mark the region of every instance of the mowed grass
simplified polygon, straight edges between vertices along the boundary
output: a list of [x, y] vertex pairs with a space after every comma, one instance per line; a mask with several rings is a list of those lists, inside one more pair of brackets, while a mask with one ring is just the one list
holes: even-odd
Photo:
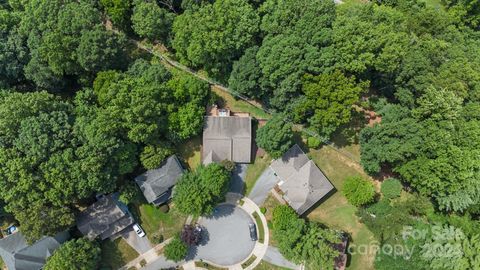
[[238, 100], [228, 93], [225, 92], [215, 87], [211, 87], [212, 91], [222, 98], [224, 102], [224, 106], [235, 112], [248, 112], [252, 116], [259, 119], [267, 119], [271, 117], [268, 113], [265, 112], [261, 109], [249, 103], [242, 100]]
[[178, 212], [175, 207], [171, 207], [167, 213], [163, 212], [160, 208], [148, 203], [142, 198], [140, 198], [134, 203], [130, 205], [130, 209], [133, 215], [142, 228], [144, 229], [150, 241], [154, 244], [159, 240], [154, 238], [154, 235], [161, 236], [165, 240], [180, 232], [186, 220], [186, 216]]
[[[318, 150], [311, 150], [308, 154], [312, 160], [316, 163], [335, 187], [337, 191], [307, 215], [307, 219], [320, 222], [332, 228], [341, 230], [349, 233], [352, 237], [350, 244], [355, 246], [371, 244], [374, 240], [373, 234], [367, 228], [364, 224], [360, 223], [355, 214], [356, 208], [348, 203], [346, 199], [341, 192], [343, 186], [343, 182], [346, 177], [356, 175], [361, 175], [366, 178], [369, 178], [363, 171], [359, 164], [350, 160], [330, 147], [323, 147]], [[375, 254], [359, 255], [361, 254], [352, 254], [347, 269], [356, 270], [365, 270], [374, 269], [373, 262]]]
[[100, 268], [111, 269], [117, 269], [122, 266], [126, 264], [130, 261], [138, 257], [139, 255], [124, 239], [119, 238], [114, 241], [108, 240], [103, 241], [101, 245], [101, 257]]
[[254, 163], [248, 165], [245, 177], [245, 190], [244, 194], [248, 195], [250, 193], [254, 186], [256, 182], [265, 169], [269, 166], [271, 161], [271, 157], [267, 154], [266, 154], [262, 157], [257, 156], [254, 162]]
[[269, 263], [263, 260], [262, 260], [259, 265], [258, 264], [255, 268], [255, 270], [289, 270], [289, 268], [280, 267]]
[[198, 167], [201, 163], [201, 146], [202, 142], [200, 134], [199, 136], [193, 138], [176, 146], [176, 153], [178, 154], [180, 159], [183, 161], [184, 165], [188, 166], [188, 169], [193, 170]]
[[273, 210], [278, 206], [282, 204], [272, 195], [269, 195], [262, 206], [266, 209], [266, 210], [265, 214], [264, 214], [267, 221], [267, 225], [269, 229], [269, 236], [270, 236], [268, 245], [272, 246], [277, 246], [277, 243], [274, 238], [272, 232], [272, 228]]

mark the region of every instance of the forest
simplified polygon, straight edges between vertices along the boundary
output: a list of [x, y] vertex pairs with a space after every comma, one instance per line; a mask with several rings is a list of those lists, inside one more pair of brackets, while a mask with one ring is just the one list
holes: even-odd
[[[139, 40], [163, 46], [170, 56], [181, 63], [229, 87], [233, 92], [258, 102], [276, 114], [273, 121], [279, 129], [292, 129], [279, 118], [312, 130], [320, 141], [326, 142], [352, 121], [355, 106], [374, 111], [381, 117], [381, 123], [364, 127], [359, 134], [362, 167], [370, 176], [389, 175], [394, 183], [382, 182], [382, 197], [361, 203], [356, 214], [374, 234], [380, 245], [391, 244], [421, 247], [408, 256], [392, 257], [379, 252], [375, 260], [375, 269], [479, 269], [480, 259], [480, 4], [470, 0], [442, 0], [435, 5], [419, 0], [346, 1], [338, 5], [329, 0], [11, 0], [0, 0], [0, 163], [0, 198], [4, 214], [12, 215], [30, 242], [74, 226], [79, 207], [97, 194], [126, 189], [132, 176], [140, 171], [156, 167], [180, 145], [201, 132], [205, 107], [216, 99], [208, 84], [190, 75], [164, 66], [161, 59], [146, 57], [130, 41]], [[404, 227], [429, 231], [424, 239], [403, 238]], [[263, 148], [285, 152], [280, 142], [270, 141]], [[436, 227], [456, 237], [446, 239], [434, 234]], [[391, 190], [398, 186], [408, 193], [407, 200]]]

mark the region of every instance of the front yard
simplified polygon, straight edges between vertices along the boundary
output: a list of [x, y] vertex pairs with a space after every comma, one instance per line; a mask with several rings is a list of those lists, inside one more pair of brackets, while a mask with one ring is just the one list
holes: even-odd
[[123, 238], [119, 238], [114, 241], [108, 240], [103, 241], [101, 245], [101, 256], [100, 269], [106, 269], [104, 270], [110, 269], [112, 270], [117, 269], [132, 260], [138, 257], [139, 255]]
[[245, 177], [245, 190], [243, 194], [248, 195], [254, 186], [257, 180], [263, 172], [270, 164], [271, 161], [271, 157], [267, 154], [265, 154], [265, 155], [261, 157], [257, 156], [254, 162], [254, 163], [248, 165]]
[[180, 232], [184, 224], [186, 217], [178, 212], [175, 207], [170, 208], [168, 212], [162, 211], [162, 209], [151, 204], [145, 203], [140, 203], [136, 202], [130, 206], [131, 211], [137, 221], [145, 231], [151, 243], [155, 245], [173, 236], [177, 233]]

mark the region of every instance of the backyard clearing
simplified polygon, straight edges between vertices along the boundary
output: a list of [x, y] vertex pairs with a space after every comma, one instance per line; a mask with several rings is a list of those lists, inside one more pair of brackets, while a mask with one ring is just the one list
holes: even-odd
[[[349, 204], [341, 192], [345, 178], [349, 176], [358, 175], [369, 178], [363, 171], [358, 169], [357, 164], [352, 162], [346, 162], [346, 157], [329, 147], [323, 147], [318, 150], [310, 149], [308, 155], [319, 167], [337, 189], [333, 195], [308, 214], [307, 218], [311, 220], [320, 222], [334, 229], [339, 229], [349, 233], [352, 237], [351, 245], [358, 246], [363, 244], [367, 245], [375, 241], [373, 235], [364, 224], [360, 223], [355, 213], [357, 208]], [[348, 264], [347, 269], [352, 270], [367, 270], [374, 269], [373, 262], [375, 254], [362, 255], [358, 254], [352, 254]]]

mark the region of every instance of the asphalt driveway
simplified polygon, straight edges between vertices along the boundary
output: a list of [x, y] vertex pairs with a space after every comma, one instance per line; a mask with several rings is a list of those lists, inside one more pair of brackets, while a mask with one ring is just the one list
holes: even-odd
[[240, 262], [248, 257], [254, 248], [255, 242], [250, 239], [249, 229], [248, 224], [253, 221], [249, 215], [245, 211], [240, 208], [230, 204], [222, 204], [216, 207], [216, 211], [212, 217], [204, 217], [200, 220], [199, 224], [203, 226], [206, 230], [202, 244], [192, 251], [195, 254], [191, 254], [198, 260], [203, 259], [211, 261], [217, 264], [226, 266], [235, 264]]
[[272, 169], [269, 166], [262, 174], [256, 182], [255, 185], [250, 193], [247, 197], [249, 198], [258, 205], [261, 206], [267, 198], [270, 191], [278, 182], [279, 180]]
[[243, 194], [245, 183], [244, 179], [246, 174], [247, 166], [249, 165], [245, 164], [235, 164], [235, 169], [232, 173], [230, 184], [229, 191], [234, 193]]
[[152, 246], [150, 242], [147, 237], [147, 236], [143, 237], [139, 237], [135, 232], [132, 227], [133, 225], [120, 232], [121, 237], [126, 240], [126, 242], [140, 254], [142, 254], [146, 252], [152, 248]]

